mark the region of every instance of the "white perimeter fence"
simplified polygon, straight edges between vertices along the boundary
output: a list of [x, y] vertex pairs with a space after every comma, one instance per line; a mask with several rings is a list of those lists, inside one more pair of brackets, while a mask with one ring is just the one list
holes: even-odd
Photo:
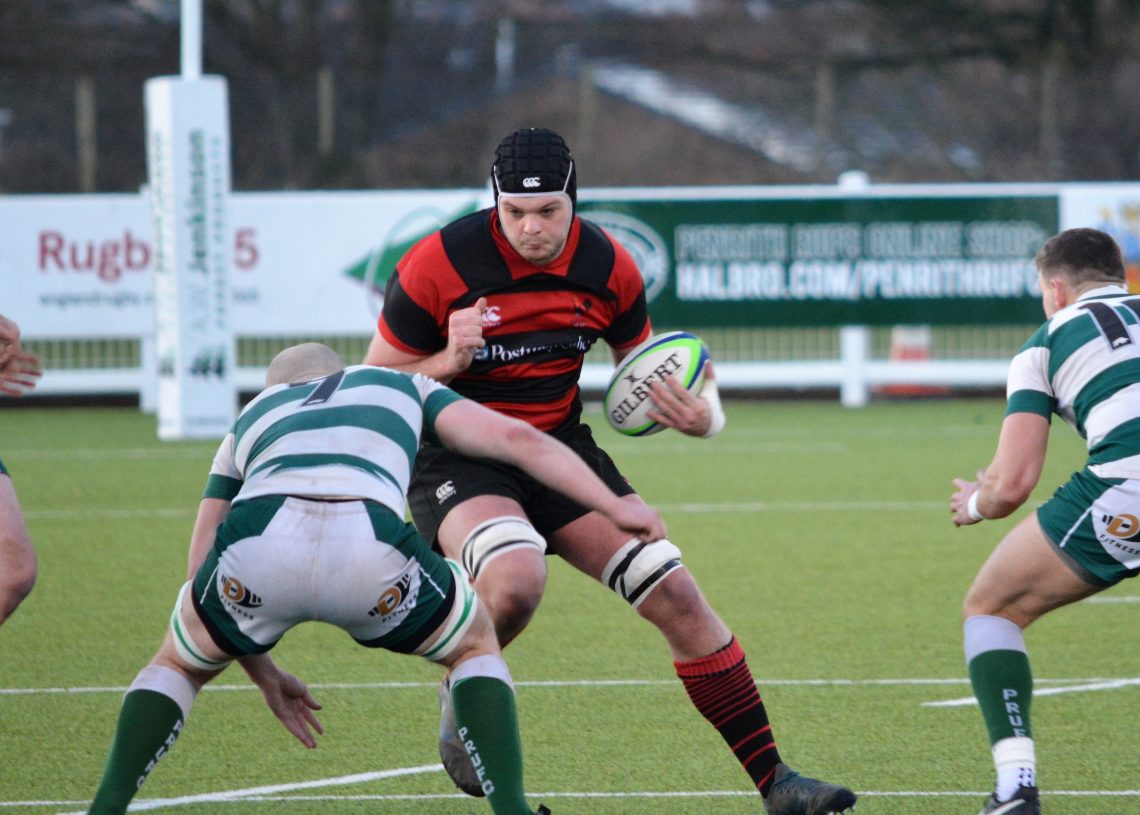
[[[874, 392], [921, 393], [946, 388], [1002, 387], [1009, 359], [1040, 319], [1031, 255], [1048, 233], [1073, 226], [1097, 226], [1115, 232], [1132, 264], [1140, 263], [1140, 184], [923, 187], [873, 186], [855, 191], [836, 187], [582, 190], [581, 212], [602, 224], [633, 253], [645, 275], [656, 329], [683, 328], [701, 334], [711, 348], [722, 388], [730, 392], [763, 389], [837, 389], [844, 405], [864, 405]], [[233, 232], [229, 319], [237, 344], [236, 385], [242, 392], [259, 390], [268, 359], [285, 344], [311, 338], [330, 343], [350, 361], [361, 360], [376, 322], [380, 292], [393, 263], [409, 242], [460, 215], [491, 204], [487, 189], [434, 191], [232, 193], [227, 218]], [[19, 321], [28, 344], [43, 357], [47, 370], [37, 391], [44, 395], [138, 394], [143, 409], [154, 409], [156, 376], [152, 225], [147, 195], [0, 196], [0, 312]], [[589, 392], [602, 388], [612, 369], [607, 352], [596, 348], [588, 357], [581, 384]], [[989, 316], [984, 321], [911, 320], [944, 302], [947, 313], [966, 314], [975, 305]], [[1009, 208], [1010, 197], [1030, 204], [1030, 216]], [[892, 326], [882, 315], [897, 313], [908, 327]], [[856, 318], [864, 312], [876, 317], [865, 325]]]

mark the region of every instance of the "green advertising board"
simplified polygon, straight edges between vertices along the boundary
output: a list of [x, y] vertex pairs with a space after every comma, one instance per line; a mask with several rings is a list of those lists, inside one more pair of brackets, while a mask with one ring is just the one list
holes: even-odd
[[657, 324], [736, 327], [925, 324], [1036, 323], [1042, 315], [1033, 257], [1047, 238], [1059, 230], [1059, 202], [1056, 194], [1008, 196], [840, 196], [750, 199], [712, 198], [637, 198], [580, 201], [580, 215], [603, 226], [633, 254], [645, 278], [651, 316]]

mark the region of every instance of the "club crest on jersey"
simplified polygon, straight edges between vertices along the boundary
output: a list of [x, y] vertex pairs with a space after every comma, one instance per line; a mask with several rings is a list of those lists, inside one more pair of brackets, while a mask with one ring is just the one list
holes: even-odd
[[487, 306], [482, 316], [482, 327], [494, 327], [500, 325], [502, 320], [500, 312], [500, 306]]
[[586, 317], [593, 307], [593, 301], [589, 297], [585, 297], [580, 304], [576, 300], [573, 308], [572, 327], [579, 328], [587, 326], [588, 324]]
[[241, 581], [231, 576], [219, 575], [219, 592], [225, 605], [235, 612], [250, 616], [240, 609], [248, 609], [260, 607], [263, 601], [260, 596], [247, 589]]
[[419, 581], [414, 579], [418, 572], [418, 563], [412, 560], [407, 569], [394, 584], [387, 587], [380, 595], [375, 606], [367, 612], [370, 617], [378, 618], [382, 624], [393, 627], [398, 624], [415, 608], [419, 585]]
[[1128, 513], [1106, 514], [1094, 514], [1096, 537], [1107, 552], [1120, 562], [1130, 566], [1140, 565], [1140, 518], [1136, 515]]
[[1103, 515], [1102, 520], [1106, 533], [1121, 540], [1135, 541], [1140, 540], [1140, 519], [1135, 515], [1124, 513], [1113, 515]]

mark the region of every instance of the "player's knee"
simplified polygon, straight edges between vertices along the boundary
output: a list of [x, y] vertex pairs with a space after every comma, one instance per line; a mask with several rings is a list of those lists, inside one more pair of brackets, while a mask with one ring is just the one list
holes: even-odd
[[469, 627], [463, 634], [457, 646], [443, 658], [437, 661], [449, 668], [462, 661], [481, 655], [496, 655], [501, 652], [492, 620], [483, 603], [477, 603], [472, 621]]
[[652, 594], [660, 590], [666, 583], [665, 578], [675, 571], [681, 568], [679, 548], [665, 538], [649, 544], [635, 539], [628, 542], [613, 555], [602, 572], [601, 581], [621, 596], [635, 608], [640, 610], [642, 603]]
[[225, 669], [234, 658], [226, 655], [219, 656], [220, 652], [201, 623], [195, 623], [194, 627], [188, 626], [181, 613], [184, 603], [189, 603], [188, 593], [192, 590], [192, 581], [187, 581], [181, 588], [170, 618], [170, 632], [163, 646], [162, 656], [169, 661], [170, 666], [178, 666], [181, 671], [189, 676], [211, 676]]
[[37, 573], [35, 561], [31, 560], [17, 564], [5, 570], [4, 574], [0, 577], [0, 623], [4, 622], [17, 608], [31, 592], [35, 585]]
[[[543, 559], [517, 557], [505, 558], [475, 581], [475, 586], [492, 619], [499, 642], [504, 645], [509, 642], [525, 628], [538, 608], [544, 592], [546, 577], [546, 565]], [[515, 568], [506, 568], [513, 561], [519, 561]]]
[[516, 516], [499, 516], [483, 522], [469, 534], [462, 547], [461, 556], [465, 570], [473, 579], [480, 598], [485, 605], [494, 624], [500, 643], [505, 644], [525, 628], [541, 600], [546, 581], [545, 540], [529, 522]]
[[967, 591], [963, 600], [962, 609], [962, 615], [963, 621], [971, 617], [987, 613], [985, 604], [982, 601], [982, 596], [972, 588]]
[[532, 584], [528, 586], [511, 585], [498, 587], [494, 590], [488, 592], [488, 605], [493, 608], [495, 617], [499, 619], [513, 619], [523, 621], [528, 621], [537, 609], [542, 596], [542, 585]]
[[968, 593], [962, 608], [962, 616], [963, 622], [973, 617], [985, 616], [990, 617], [1001, 617], [1011, 620], [1023, 628], [1027, 626], [1035, 619], [1034, 615], [1029, 614], [1016, 603], [1001, 603], [982, 595], [972, 595]]
[[486, 520], [471, 531], [462, 545], [461, 552], [462, 563], [467, 572], [476, 581], [488, 565], [504, 555], [530, 553], [531, 557], [537, 554], [540, 559], [546, 550], [546, 541], [527, 520], [514, 516], [500, 516]]
[[1027, 602], [1027, 598], [1022, 594], [1016, 595], [998, 595], [974, 584], [968, 591], [963, 601], [962, 611], [963, 621], [979, 616], [993, 616], [1006, 618], [1025, 628], [1040, 616], [1041, 611], [1037, 609], [1033, 603]]
[[962, 605], [963, 620], [978, 615], [992, 615], [1000, 613], [1003, 608], [1004, 598], [997, 596], [990, 588], [993, 584], [986, 579], [984, 573], [980, 573], [967, 590]]

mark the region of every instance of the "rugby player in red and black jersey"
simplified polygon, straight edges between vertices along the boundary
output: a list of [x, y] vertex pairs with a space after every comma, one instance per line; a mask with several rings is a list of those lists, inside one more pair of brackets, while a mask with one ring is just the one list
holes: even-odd
[[[397, 264], [365, 363], [428, 374], [467, 397], [547, 431], [569, 445], [625, 500], [641, 501], [582, 421], [578, 379], [586, 352], [600, 339], [610, 346], [616, 361], [652, 333], [641, 275], [629, 253], [600, 228], [576, 215], [576, 167], [565, 141], [553, 131], [534, 128], [515, 131], [499, 144], [491, 174], [496, 206], [459, 219], [418, 242]], [[506, 645], [526, 627], [542, 597], [547, 573], [544, 554], [555, 554], [620, 594], [666, 637], [678, 675], [696, 708], [719, 730], [758, 789], [770, 814], [819, 815], [852, 809], [856, 796], [848, 789], [801, 776], [781, 761], [764, 707], [739, 642], [704, 599], [691, 573], [680, 563], [681, 551], [667, 539], [647, 545], [616, 528], [609, 520], [546, 489], [518, 470], [427, 446], [419, 454], [409, 496], [413, 518], [421, 534], [447, 556], [462, 562], [495, 622], [501, 644]], [[710, 436], [724, 425], [711, 365], [706, 387], [696, 396], [671, 380], [653, 387], [654, 420], [689, 435]], [[447, 685], [441, 688], [440, 754], [453, 780], [468, 794], [479, 795], [479, 785], [455, 732]]]

